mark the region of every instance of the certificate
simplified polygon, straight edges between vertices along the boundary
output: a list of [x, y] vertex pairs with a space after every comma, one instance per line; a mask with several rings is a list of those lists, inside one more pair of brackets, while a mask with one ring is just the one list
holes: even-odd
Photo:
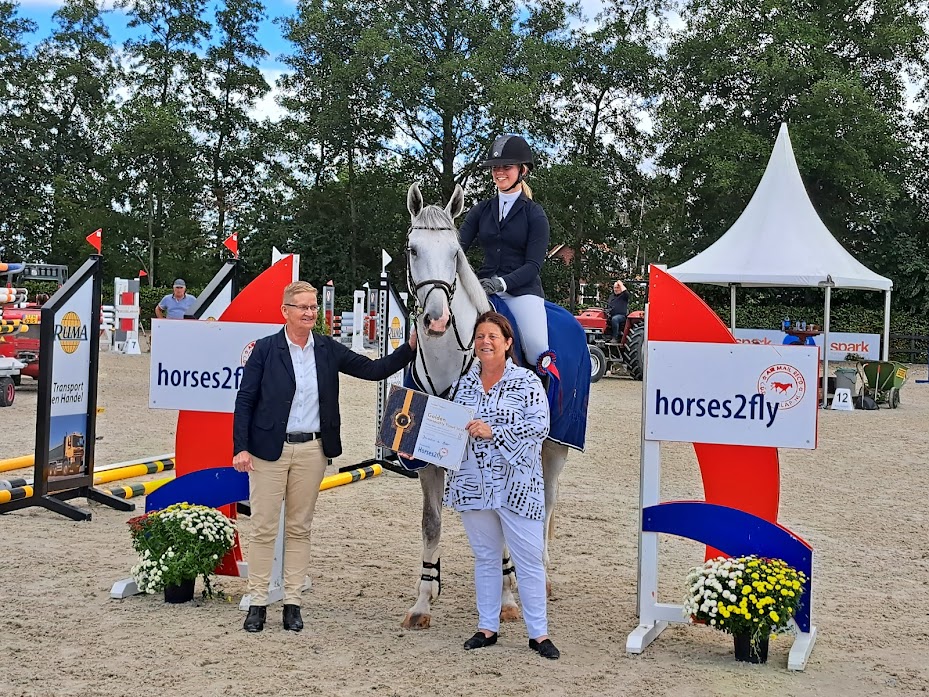
[[417, 391], [393, 385], [388, 395], [384, 418], [379, 430], [377, 444], [395, 451], [409, 454], [418, 459], [452, 470], [459, 470], [469, 436], [465, 426], [473, 417], [473, 410], [449, 401]]

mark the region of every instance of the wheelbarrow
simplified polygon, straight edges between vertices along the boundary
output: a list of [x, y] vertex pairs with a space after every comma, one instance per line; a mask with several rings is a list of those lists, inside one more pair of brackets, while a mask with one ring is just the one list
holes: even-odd
[[892, 361], [873, 361], [858, 364], [858, 369], [863, 381], [863, 393], [871, 397], [878, 404], [886, 404], [893, 409], [897, 408], [900, 403], [900, 391], [907, 379], [907, 366], [901, 363]]

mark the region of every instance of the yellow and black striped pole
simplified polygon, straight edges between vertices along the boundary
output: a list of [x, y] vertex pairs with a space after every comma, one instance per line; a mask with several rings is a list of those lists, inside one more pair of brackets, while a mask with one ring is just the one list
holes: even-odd
[[377, 463], [372, 465], [363, 467], [327, 476], [323, 480], [320, 486], [320, 491], [351, 483], [357, 481], [380, 475], [383, 471], [382, 466]]

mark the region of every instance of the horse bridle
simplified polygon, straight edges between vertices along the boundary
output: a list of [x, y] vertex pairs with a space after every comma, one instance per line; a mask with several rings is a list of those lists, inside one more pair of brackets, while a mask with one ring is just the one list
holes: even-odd
[[[462, 340], [454, 313], [452, 309], [452, 301], [457, 288], [457, 272], [451, 284], [441, 279], [427, 279], [417, 283], [413, 277], [411, 267], [412, 251], [408, 244], [404, 249], [407, 265], [407, 279], [408, 289], [414, 300], [414, 308], [413, 312], [418, 324], [418, 320], [422, 313], [423, 308], [420, 303], [418, 294], [419, 290], [427, 286], [431, 286], [424, 298], [424, 303], [433, 291], [438, 289], [445, 294], [449, 311], [451, 326], [459, 350], [462, 354], [462, 362], [459, 377], [469, 370], [474, 361], [473, 342], [473, 330], [470, 341], [466, 345]], [[427, 369], [424, 358], [422, 364], [425, 378], [433, 394], [446, 399], [449, 394], [451, 385], [439, 395]], [[440, 228], [410, 225], [407, 236], [415, 230], [436, 231], [447, 231], [447, 228]], [[416, 367], [418, 361], [414, 361], [412, 367], [413, 379], [419, 385], [423, 385]], [[421, 354], [421, 348], [418, 344], [417, 354]], [[459, 249], [458, 254], [462, 253]]]

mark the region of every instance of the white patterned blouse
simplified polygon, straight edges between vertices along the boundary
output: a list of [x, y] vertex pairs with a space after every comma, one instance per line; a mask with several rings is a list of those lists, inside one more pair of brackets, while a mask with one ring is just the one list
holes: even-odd
[[480, 378], [480, 362], [476, 361], [472, 369], [461, 378], [454, 393], [454, 401], [474, 409], [474, 418], [491, 425], [492, 439], [469, 439], [461, 467], [457, 472], [450, 470], [444, 504], [460, 511], [504, 508], [531, 519], [544, 519], [544, 488], [541, 464], [541, 446], [549, 431], [550, 419], [547, 398], [540, 380], [533, 372], [517, 366], [508, 358], [502, 378], [485, 394]]

